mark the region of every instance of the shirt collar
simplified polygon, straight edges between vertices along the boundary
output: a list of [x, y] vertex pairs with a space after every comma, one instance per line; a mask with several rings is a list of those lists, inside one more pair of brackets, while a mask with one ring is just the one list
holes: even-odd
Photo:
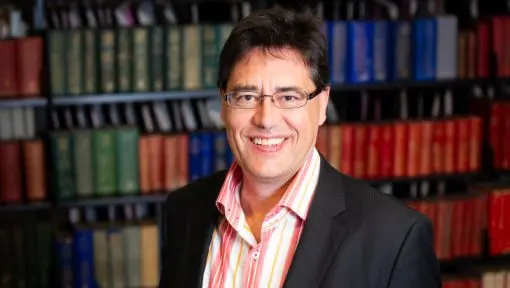
[[[302, 220], [306, 219], [308, 212], [310, 203], [316, 187], [320, 168], [320, 155], [315, 147], [305, 161], [303, 165], [299, 170], [288, 187], [282, 198], [276, 206], [285, 207], [289, 209], [299, 216]], [[228, 221], [233, 217], [236, 210], [240, 209], [239, 199], [238, 195], [242, 181], [242, 170], [235, 160], [230, 167], [216, 201], [217, 208], [221, 214], [225, 215]]]

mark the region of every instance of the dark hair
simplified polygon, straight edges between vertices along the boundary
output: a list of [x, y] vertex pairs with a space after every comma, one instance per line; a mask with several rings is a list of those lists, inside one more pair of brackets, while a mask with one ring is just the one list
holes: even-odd
[[330, 83], [326, 39], [323, 33], [323, 21], [319, 20], [310, 10], [296, 11], [276, 6], [271, 8], [258, 10], [243, 19], [234, 27], [223, 48], [220, 55], [217, 88], [225, 89], [234, 66], [249, 52], [255, 48], [261, 48], [267, 53], [275, 52], [281, 48], [290, 48], [299, 52], [304, 63], [308, 68], [313, 81], [318, 89], [323, 89]]

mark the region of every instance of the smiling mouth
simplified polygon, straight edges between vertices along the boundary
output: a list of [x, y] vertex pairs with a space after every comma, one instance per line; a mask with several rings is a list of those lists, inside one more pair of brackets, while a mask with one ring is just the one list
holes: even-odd
[[261, 146], [269, 147], [270, 146], [275, 146], [280, 144], [284, 142], [287, 138], [260, 138], [254, 137], [256, 138], [250, 138], [250, 140], [253, 144]]

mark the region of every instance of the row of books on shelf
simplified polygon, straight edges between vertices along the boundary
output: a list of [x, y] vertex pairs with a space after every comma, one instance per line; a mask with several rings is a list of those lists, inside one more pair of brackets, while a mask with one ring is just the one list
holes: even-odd
[[510, 274], [510, 270], [506, 269], [489, 269], [486, 271], [481, 272], [480, 276], [476, 277], [472, 276], [462, 277], [450, 276], [443, 278], [443, 284], [442, 288], [510, 288], [510, 281], [508, 281]]
[[346, 174], [359, 178], [372, 180], [405, 177], [414, 177], [441, 174], [470, 173], [479, 171], [481, 158], [482, 132], [482, 119], [478, 116], [472, 115], [439, 119], [407, 120], [400, 121], [347, 123], [324, 125], [319, 129], [317, 148], [328, 160], [334, 167]]
[[[119, 126], [107, 128], [61, 130], [50, 133], [49, 141], [46, 145], [41, 139], [0, 141], [0, 152], [3, 160], [0, 164], [0, 193], [2, 202], [13, 203], [21, 201], [24, 193], [29, 201], [47, 198], [45, 175], [51, 175], [52, 191], [60, 200], [98, 196], [108, 196], [142, 194], [171, 191], [196, 179], [226, 168], [232, 163], [233, 157], [223, 129], [193, 131], [186, 133], [142, 133], [137, 126]], [[321, 127], [317, 148], [335, 167], [344, 173], [361, 179], [382, 180], [440, 175], [478, 172], [480, 167], [481, 135], [481, 119], [475, 116], [445, 119], [370, 123], [329, 124]], [[47, 144], [52, 158], [47, 159], [44, 153]]]
[[495, 257], [507, 255], [510, 250], [510, 216], [504, 211], [510, 198], [510, 189], [508, 185], [499, 187], [492, 185], [471, 185], [465, 193], [450, 193], [420, 198], [407, 199], [403, 200], [406, 204], [429, 218], [433, 226], [434, 240], [434, 248], [438, 259], [445, 261], [460, 259], [474, 259], [481, 258], [487, 252], [489, 257]]
[[[48, 50], [43, 52], [42, 36], [33, 36], [14, 39], [0, 40], [0, 75], [4, 80], [0, 85], [0, 97], [27, 96], [41, 96], [43, 63], [42, 58], [47, 54], [52, 95], [56, 96], [107, 93], [210, 89], [216, 87], [219, 54], [232, 28], [234, 23], [216, 24], [161, 25], [106, 28], [50, 29], [46, 38]], [[333, 84], [383, 82], [407, 79], [420, 80], [449, 79], [468, 77], [485, 78], [491, 76], [510, 77], [506, 52], [503, 46], [507, 16], [496, 16], [479, 22], [477, 31], [459, 31], [456, 15], [442, 15], [437, 17], [422, 18], [406, 21], [366, 20], [326, 21], [324, 27], [328, 43], [328, 56], [331, 69], [331, 80]], [[496, 51], [497, 75], [491, 75], [490, 67], [492, 51]]]
[[160, 228], [154, 223], [138, 223], [136, 224], [108, 225], [79, 226], [75, 227], [69, 232], [62, 233], [56, 237], [57, 266], [60, 275], [58, 283], [60, 287], [157, 287], [160, 276]]
[[[438, 259], [445, 261], [466, 258], [477, 258], [482, 256], [484, 243], [483, 242], [483, 234], [486, 228], [486, 214], [491, 213], [493, 207], [487, 207], [487, 195], [481, 194], [471, 194], [467, 195], [443, 196], [437, 196], [432, 198], [405, 200], [408, 205], [426, 216], [432, 221], [434, 237], [433, 241], [435, 253]], [[498, 235], [489, 240], [492, 241], [499, 241]]]

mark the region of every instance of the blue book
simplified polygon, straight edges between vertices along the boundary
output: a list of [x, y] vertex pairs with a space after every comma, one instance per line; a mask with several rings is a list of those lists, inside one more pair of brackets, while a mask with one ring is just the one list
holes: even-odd
[[346, 23], [342, 21], [329, 21], [325, 23], [327, 32], [326, 37], [328, 45], [328, 60], [330, 68], [330, 80], [332, 84], [344, 84], [346, 81], [346, 62], [347, 52], [346, 37], [347, 39]]
[[212, 132], [201, 132], [200, 135], [200, 177], [208, 176], [208, 175], [212, 174], [213, 169], [214, 149], [214, 140]]
[[227, 142], [226, 133], [222, 131], [214, 133], [214, 171], [218, 171], [227, 169], [227, 161], [226, 156], [228, 143]]
[[188, 167], [189, 171], [189, 181], [193, 181], [201, 177], [201, 159], [200, 161], [201, 153], [201, 138], [199, 132], [190, 132], [189, 135], [188, 149], [189, 153], [188, 158], [189, 156], [189, 163]]
[[92, 229], [80, 228], [75, 231], [74, 238], [73, 252], [75, 256], [74, 259], [74, 279], [75, 287], [81, 287], [85, 288], [88, 287], [92, 288], [95, 287], [94, 262], [93, 237]]
[[385, 20], [374, 20], [372, 26], [373, 24], [373, 50], [372, 48], [373, 55], [372, 60], [373, 58], [373, 80], [377, 82], [387, 82], [389, 79], [389, 68], [390, 54], [389, 52], [391, 47], [390, 44], [390, 22]]
[[60, 273], [60, 287], [73, 287], [75, 282], [74, 281], [75, 276], [73, 263], [74, 253], [73, 245], [74, 241], [73, 236], [68, 235], [57, 237], [55, 242], [57, 253], [57, 266]]
[[411, 76], [411, 23], [408, 21], [389, 21], [389, 55], [388, 59], [389, 63], [389, 77], [390, 81], [396, 81], [409, 79]]
[[420, 18], [414, 20], [412, 24], [412, 74], [414, 79], [422, 81], [425, 80], [434, 80], [436, 73], [436, 47], [437, 21], [433, 18]]
[[347, 31], [347, 67], [346, 71], [348, 82], [354, 84], [371, 82], [373, 79], [373, 61], [372, 57], [373, 53], [373, 21], [346, 21]]

